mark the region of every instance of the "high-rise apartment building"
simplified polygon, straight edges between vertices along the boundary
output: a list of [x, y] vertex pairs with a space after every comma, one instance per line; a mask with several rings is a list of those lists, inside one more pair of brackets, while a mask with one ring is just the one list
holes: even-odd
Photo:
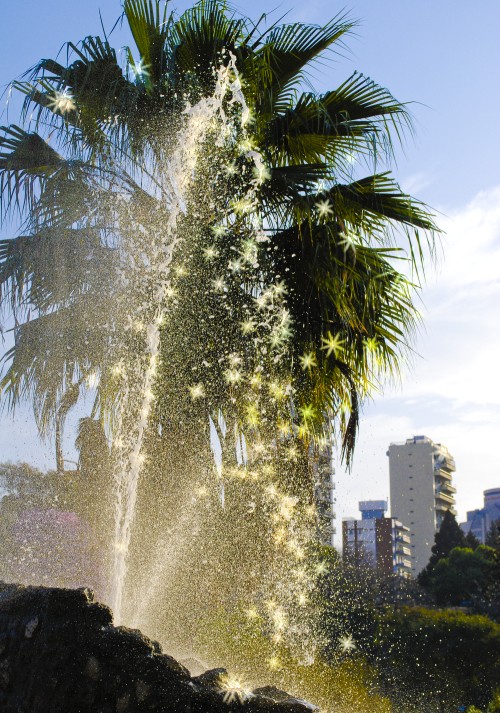
[[435, 533], [439, 529], [444, 514], [448, 509], [456, 516], [454, 495], [456, 491], [452, 484], [452, 474], [455, 470], [455, 461], [445, 446], [434, 442], [426, 436], [415, 436], [402, 443], [394, 443], [390, 445], [387, 454], [389, 458], [391, 514], [409, 526], [411, 547], [411, 567], [413, 576], [417, 575], [427, 564], [430, 557]]
[[486, 536], [493, 522], [500, 520], [500, 487], [483, 491], [484, 500], [484, 504], [483, 508], [470, 511], [467, 512], [467, 522], [459, 524], [465, 534], [472, 533], [481, 543], [485, 544]]
[[406, 578], [411, 577], [410, 546], [409, 529], [396, 519], [385, 517], [385, 513], [387, 509], [387, 501], [359, 501], [359, 508], [362, 515], [361, 520], [344, 519], [342, 525], [343, 547], [343, 558], [358, 566], [363, 565], [376, 568], [379, 573], [386, 575], [396, 574]]

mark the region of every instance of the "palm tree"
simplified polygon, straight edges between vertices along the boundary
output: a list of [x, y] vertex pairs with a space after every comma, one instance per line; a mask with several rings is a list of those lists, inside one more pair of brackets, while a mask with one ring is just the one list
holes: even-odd
[[[323, 27], [300, 24], [263, 26], [232, 15], [221, 2], [201, 2], [178, 18], [152, 0], [126, 0], [123, 10], [136, 44], [136, 60], [129, 48], [123, 69], [107, 39], [88, 37], [79, 46], [67, 45], [75, 60], [66, 67], [52, 60], [42, 60], [28, 79], [13, 86], [27, 96], [22, 119], [35, 115], [34, 131], [16, 126], [4, 127], [0, 158], [2, 209], [4, 217], [18, 212], [24, 221], [22, 235], [0, 243], [2, 300], [15, 316], [15, 345], [4, 357], [6, 368], [2, 384], [12, 407], [23, 397], [32, 398], [40, 427], [48, 427], [68, 389], [80, 376], [102, 371], [99, 400], [110, 384], [105, 371], [109, 325], [96, 318], [109, 290], [117, 242], [123, 238], [118, 199], [125, 193], [142, 207], [133, 218], [148, 227], [148, 216], [153, 210], [168, 218], [157, 182], [145, 180], [165, 160], [165, 150], [156, 142], [158, 127], [174, 122], [187, 95], [193, 101], [214, 91], [214, 68], [234, 54], [254, 121], [250, 134], [270, 174], [260, 190], [261, 208], [274, 253], [260, 249], [258, 278], [264, 289], [279, 275], [286, 279], [288, 293], [285, 300], [293, 328], [291, 379], [298, 388], [297, 407], [313, 402], [310, 419], [322, 424], [328, 408], [343, 428], [345, 456], [351, 456], [360, 401], [380, 374], [397, 372], [419, 316], [410, 294], [414, 286], [391, 258], [403, 258], [415, 268], [422, 256], [419, 232], [436, 230], [431, 217], [422, 205], [404, 194], [386, 171], [351, 180], [361, 161], [379, 161], [391, 152], [392, 141], [410, 122], [405, 106], [365, 76], [355, 73], [334, 90], [321, 95], [302, 91], [306, 68], [347, 34], [355, 24], [339, 16]], [[409, 240], [409, 255], [394, 241], [394, 226], [402, 228]], [[219, 241], [226, 252], [231, 240]], [[233, 179], [235, 194], [241, 188]]]
[[69, 65], [45, 58], [14, 88], [25, 95], [21, 126], [4, 127], [0, 145], [0, 189], [2, 217], [21, 216], [22, 234], [0, 242], [0, 282], [2, 303], [13, 316], [14, 345], [6, 352], [1, 387], [12, 409], [23, 397], [32, 401], [39, 427], [45, 432], [66, 413], [67, 394], [90, 387], [96, 398], [91, 415], [111, 425], [124, 391], [119, 350], [125, 344], [140, 359], [146, 344], [144, 329], [133, 332], [126, 305], [148, 303], [147, 320], [156, 315], [154, 276], [136, 269], [137, 280], [123, 280], [133, 243], [135, 258], [157, 240], [172, 215], [172, 183], [167, 172], [175, 138], [182, 129], [186, 108], [214, 94], [219, 67], [226, 67], [234, 98], [242, 79], [240, 103], [223, 98], [224, 115], [232, 128], [227, 142], [219, 145], [220, 126], [207, 130], [183, 215], [177, 218], [177, 231], [182, 238], [172, 256], [170, 293], [162, 292], [169, 323], [161, 328], [160, 363], [146, 438], [148, 448], [164, 453], [149, 465], [151, 482], [163, 480], [166, 462], [172, 474], [193, 466], [210, 446], [210, 420], [221, 442], [232, 440], [223, 457], [234, 460], [233, 424], [240, 449], [261, 439], [272, 443], [288, 488], [302, 489], [311, 452], [332, 429], [341, 437], [343, 458], [349, 463], [354, 447], [361, 401], [386, 377], [396, 375], [407, 357], [419, 318], [414, 299], [421, 273], [424, 242], [432, 246], [433, 218], [422, 204], [403, 193], [389, 172], [374, 169], [391, 158], [393, 145], [412, 125], [406, 108], [385, 89], [357, 72], [323, 95], [306, 89], [308, 67], [341, 44], [355, 23], [340, 15], [322, 27], [300, 23], [265, 25], [265, 15], [256, 23], [232, 13], [221, 0], [203, 0], [179, 17], [157, 0], [124, 0], [124, 15], [136, 46], [125, 50], [122, 65], [108, 38], [86, 37], [79, 45], [67, 44]]

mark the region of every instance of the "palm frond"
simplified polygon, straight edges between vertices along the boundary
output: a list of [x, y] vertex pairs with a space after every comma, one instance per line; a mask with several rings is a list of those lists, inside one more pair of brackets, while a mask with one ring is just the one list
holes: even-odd
[[42, 433], [47, 433], [53, 424], [60, 401], [69, 385], [91, 371], [99, 369], [103, 362], [107, 351], [107, 334], [104, 322], [99, 320], [99, 300], [90, 295], [84, 295], [70, 306], [53, 313], [37, 317], [15, 327], [14, 331], [15, 343], [3, 356], [3, 375], [0, 381], [0, 392], [6, 396], [6, 407], [13, 411], [21, 401], [27, 400], [33, 402], [36, 421]]
[[[250, 384], [237, 393], [227, 381], [227, 354], [238, 354], [245, 372], [254, 373], [257, 345], [265, 344], [273, 328], [257, 320], [252, 339], [242, 333], [242, 324], [253, 321], [256, 297], [284, 279], [283, 309], [290, 319], [287, 359], [272, 364], [274, 344], [267, 353], [272, 374], [281, 370], [295, 392], [288, 417], [305, 431], [320, 433], [333, 417], [343, 435], [343, 456], [351, 461], [362, 399], [385, 377], [395, 377], [410, 348], [419, 317], [414, 302], [415, 286], [397, 266], [400, 259], [411, 268], [423, 263], [422, 233], [431, 247], [436, 226], [427, 207], [403, 193], [390, 174], [381, 172], [376, 162], [391, 160], [393, 139], [403, 139], [411, 124], [406, 107], [367, 77], [355, 72], [336, 89], [319, 95], [301, 88], [309, 69], [325, 51], [337, 48], [355, 23], [340, 14], [323, 27], [301, 23], [275, 24], [267, 29], [233, 13], [223, 0], [202, 0], [177, 19], [157, 0], [124, 0], [124, 11], [140, 57], [127, 48], [122, 67], [107, 39], [88, 37], [78, 44], [67, 43], [68, 67], [51, 59], [41, 60], [28, 80], [14, 85], [25, 97], [24, 120], [34, 117], [39, 136], [16, 126], [5, 128], [0, 143], [0, 184], [3, 213], [15, 206], [28, 217], [18, 239], [0, 241], [0, 298], [15, 313], [15, 345], [5, 356], [1, 387], [12, 407], [23, 397], [33, 401], [38, 422], [45, 431], [89, 370], [98, 370], [101, 380], [95, 394], [93, 414], [110, 420], [120, 398], [118, 380], [112, 378], [111, 343], [122, 327], [115, 321], [110, 329], [105, 301], [113, 281], [115, 260], [125, 255], [127, 240], [149, 241], [168, 220], [169, 191], [163, 170], [170, 143], [157, 141], [179, 123], [185, 104], [212, 94], [216, 68], [234, 54], [253, 121], [244, 128], [234, 125], [234, 171], [225, 173], [200, 164], [194, 175], [195, 186], [214, 180], [212, 190], [225, 198], [207, 202], [208, 222], [188, 229], [193, 218], [188, 207], [177, 227], [191, 237], [180, 242], [174, 260], [186, 259], [200, 284], [175, 283], [176, 303], [169, 311], [170, 327], [163, 341], [157, 419], [162, 420], [175, 403], [172, 419], [207, 424], [207, 414], [222, 408], [230, 421], [243, 427], [245, 408], [255, 395]], [[234, 213], [228, 233], [218, 237], [212, 229], [230, 207], [231, 196], [243, 195], [251, 184], [257, 190], [268, 242], [246, 240], [248, 225]], [[242, 134], [261, 152], [270, 173], [256, 177], [249, 157], [238, 153]], [[186, 383], [199, 373], [207, 374], [204, 398], [193, 404]], [[315, 354], [316, 370], [302, 369], [301, 357], [308, 352]], [[218, 273], [226, 275], [223, 301], [212, 283]], [[357, 180], [359, 161], [367, 162], [373, 175]], [[406, 233], [410, 250], [400, 247], [399, 230]], [[227, 117], [239, 114], [228, 96]], [[212, 258], [209, 269], [205, 253], [210, 240]], [[58, 152], [42, 137], [48, 132]], [[128, 289], [149, 291], [149, 284]], [[132, 348], [141, 348], [136, 334]]]
[[96, 228], [46, 228], [32, 235], [22, 235], [12, 239], [0, 240], [0, 302], [2, 303], [8, 298], [12, 310], [18, 305], [23, 305], [24, 310], [47, 310], [67, 303], [75, 296], [90, 290], [105, 291], [104, 285], [112, 273], [112, 250], [101, 243], [101, 231]]
[[0, 216], [5, 216], [13, 209], [17, 209], [22, 213], [24, 209], [29, 209], [35, 201], [36, 193], [42, 179], [55, 171], [63, 164], [64, 160], [42, 137], [35, 133], [27, 131], [15, 125], [0, 128], [4, 135], [0, 137]]
[[162, 11], [159, 0], [125, 0], [124, 11], [135, 42], [140, 55], [141, 65], [140, 70], [144, 75], [146, 82], [146, 86], [150, 85], [154, 87], [165, 82], [170, 62], [168, 40], [171, 30], [171, 26], [174, 21], [173, 15], [167, 13], [167, 2], [164, 6]]
[[431, 255], [434, 253], [435, 236], [439, 231], [433, 216], [424, 204], [403, 192], [390, 173], [386, 172], [366, 177], [346, 185], [336, 185], [322, 197], [332, 202], [337, 218], [347, 230], [364, 240], [368, 237], [373, 240], [394, 242], [392, 238], [392, 230], [396, 227], [400, 227], [406, 236], [411, 260], [411, 267], [415, 270], [417, 275], [424, 269], [425, 253], [420, 230], [425, 236], [425, 244]]
[[260, 64], [261, 76], [265, 91], [262, 98], [266, 97], [275, 111], [288, 107], [293, 97], [294, 90], [303, 79], [303, 72], [307, 65], [335, 43], [340, 41], [343, 36], [352, 29], [355, 23], [346, 19], [345, 15], [338, 15], [324, 26], [308, 25], [301, 23], [285, 24], [276, 28], [266, 36], [266, 43], [258, 50], [257, 57], [263, 58]]
[[244, 36], [245, 20], [236, 18], [227, 14], [225, 5], [218, 0], [201, 0], [192, 8], [187, 10], [173, 25], [169, 39], [172, 55], [172, 63], [176, 73], [181, 75], [185, 72], [192, 82], [196, 77], [204, 89], [212, 87], [214, 82], [213, 70], [223, 61], [223, 51], [226, 55], [225, 61], [227, 61], [227, 52], [235, 52], [238, 45]]
[[389, 172], [375, 174], [346, 185], [337, 185], [325, 194], [339, 208], [339, 212], [342, 213], [341, 205], [347, 215], [349, 208], [358, 209], [372, 216], [374, 220], [383, 219], [433, 232], [437, 230], [437, 226], [425, 205], [404, 193]]
[[25, 118], [31, 113], [33, 103], [39, 109], [36, 119], [39, 123], [42, 117], [64, 137], [69, 125], [75, 126], [77, 142], [82, 139], [97, 152], [104, 150], [105, 134], [112, 133], [116, 138], [126, 133], [138, 103], [145, 92], [144, 84], [129, 81], [118, 62], [116, 52], [105, 39], [89, 36], [78, 45], [67, 43], [67, 54], [77, 58], [66, 67], [51, 59], [43, 59], [32, 71], [29, 82], [21, 83], [19, 88], [27, 95], [22, 113]]
[[379, 145], [384, 153], [391, 155], [393, 132], [400, 138], [403, 127], [411, 128], [411, 121], [405, 107], [395, 99], [389, 92], [361, 74], [355, 73], [336, 90], [318, 96], [309, 92], [301, 95], [293, 106], [274, 116], [265, 129], [266, 143], [276, 155], [278, 163], [302, 161], [305, 156], [321, 158], [333, 164], [336, 170], [351, 163], [353, 153], [372, 155]]

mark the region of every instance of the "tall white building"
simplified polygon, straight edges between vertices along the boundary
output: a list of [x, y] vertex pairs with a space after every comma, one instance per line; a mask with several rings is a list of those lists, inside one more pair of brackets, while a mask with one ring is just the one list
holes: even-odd
[[455, 461], [444, 445], [435, 443], [427, 436], [415, 436], [402, 443], [394, 443], [390, 445], [387, 454], [389, 458], [391, 515], [405, 523], [410, 530], [411, 566], [413, 576], [417, 575], [427, 564], [430, 557], [435, 533], [439, 528], [445, 512], [449, 510], [456, 516], [454, 495], [456, 491], [452, 484], [452, 474], [455, 470]]

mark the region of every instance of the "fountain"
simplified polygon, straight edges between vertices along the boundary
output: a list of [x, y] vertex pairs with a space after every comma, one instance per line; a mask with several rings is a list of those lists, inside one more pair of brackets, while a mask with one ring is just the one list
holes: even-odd
[[[355, 672], [340, 667], [333, 685], [328, 665], [322, 663], [317, 580], [325, 571], [324, 552], [318, 542], [320, 522], [314, 491], [317, 458], [329, 446], [333, 422], [344, 432], [343, 450], [352, 450], [359, 401], [381, 369], [392, 368], [392, 337], [366, 325], [348, 293], [358, 263], [385, 280], [389, 303], [401, 301], [401, 323], [412, 326], [406, 281], [376, 249], [370, 266], [364, 232], [385, 213], [362, 200], [397, 191], [384, 174], [342, 189], [336, 181], [350, 169], [339, 159], [334, 176], [329, 165], [337, 158], [327, 144], [308, 148], [292, 114], [293, 74], [277, 89], [272, 74], [281, 71], [265, 53], [277, 42], [295, 58], [294, 43], [310, 42], [312, 57], [351, 27], [339, 17], [323, 29], [292, 25], [250, 41], [257, 28], [245, 35], [245, 22], [228, 17], [219, 3], [201, 3], [178, 20], [160, 14], [160, 4], [129, 2], [124, 8], [141, 55], [122, 75], [109, 42], [88, 37], [81, 47], [70, 46], [77, 57], [68, 69], [47, 59], [21, 89], [49, 120], [74, 136], [68, 161], [34, 134], [8, 128], [2, 145], [14, 153], [24, 146], [43, 169], [31, 166], [29, 229], [37, 248], [21, 279], [14, 270], [8, 278], [37, 310], [15, 325], [15, 343], [3, 386], [15, 402], [24, 392], [33, 395], [39, 423], [62, 422], [83, 391], [94, 400], [90, 421], [103, 438], [99, 457], [89, 457], [88, 482], [59, 468], [60, 482], [70, 479], [68, 492], [58, 520], [89, 525], [98, 557], [82, 568], [80, 585], [98, 565], [97, 595], [112, 607], [116, 622], [141, 629], [179, 658], [231, 666], [248, 681], [266, 678], [328, 706], [331, 695], [363, 698]], [[377, 140], [379, 128], [343, 118], [342, 130], [327, 119], [328, 132], [344, 139], [343, 153]], [[382, 117], [404, 113], [391, 96], [364, 78], [354, 77], [338, 94], [341, 115], [349, 91], [374, 90]], [[202, 53], [186, 68], [189, 29], [213, 33], [209, 64], [202, 66]], [[425, 228], [433, 226], [419, 207], [392, 194], [394, 219]], [[301, 122], [321, 120], [328, 104], [314, 108], [312, 95], [303, 95]], [[336, 284], [321, 270], [329, 259], [340, 270]], [[49, 291], [47, 271], [57, 256], [61, 266]], [[177, 60], [153, 49], [176, 41]], [[41, 361], [37, 351], [46, 335], [57, 336]], [[76, 247], [53, 250], [61, 233]], [[260, 116], [272, 114], [277, 140]], [[77, 285], [70, 288], [66, 268], [76, 270]], [[225, 23], [225, 36], [217, 36], [215, 19]], [[307, 272], [312, 264], [319, 272], [315, 283]], [[35, 343], [32, 331], [40, 324], [44, 330]], [[292, 268], [298, 253], [304, 263]]]
[[[147, 242], [131, 240], [124, 248], [117, 282], [127, 284], [126, 297], [116, 288], [116, 314], [127, 314], [126, 333], [139, 332], [146, 351], [118, 349], [118, 361], [126, 384], [119, 406], [120, 417], [115, 427], [116, 471], [115, 536], [113, 546], [113, 573], [109, 598], [117, 621], [131, 622], [148, 632], [151, 614], [158, 627], [158, 599], [168, 601], [168, 645], [189, 655], [197, 634], [189, 626], [201, 604], [207, 613], [217, 600], [221, 616], [245, 612], [251, 619], [264, 617], [277, 645], [294, 638], [303, 658], [313, 658], [314, 649], [309, 602], [314, 585], [315, 558], [309, 555], [315, 521], [312, 487], [300, 494], [286, 491], [285, 472], [275, 473], [297, 455], [290, 410], [293, 388], [280, 379], [281, 362], [291, 358], [288, 345], [292, 332], [285, 303], [286, 283], [283, 278], [262, 288], [259, 279], [259, 254], [269, 249], [262, 216], [259, 211], [260, 191], [269, 173], [258, 151], [252, 148], [248, 125], [250, 113], [242, 91], [234, 54], [229, 53], [228, 60], [217, 69], [213, 95], [185, 108], [169, 148], [169, 157], [161, 174], [169, 211], [169, 220]], [[221, 455], [215, 457], [202, 445], [178, 492], [182, 506], [166, 536], [162, 530], [173, 506], [166, 506], [161, 488], [154, 490], [157, 504], [148, 503], [145, 528], [158, 521], [158, 534], [151, 539], [146, 531], [140, 539], [141, 574], [134, 587], [134, 574], [127, 575], [141, 470], [148, 489], [146, 429], [163, 379], [158, 372], [161, 350], [168, 351], [173, 340], [175, 359], [189, 359], [185, 345], [191, 339], [182, 323], [174, 323], [170, 311], [181, 311], [181, 319], [186, 322], [188, 310], [181, 296], [177, 307], [174, 300], [185, 282], [196, 307], [195, 320], [208, 310], [196, 300], [197, 282], [204, 284], [203, 302], [210, 296], [224, 306], [234, 331], [235, 321], [239, 333], [236, 340], [219, 327], [218, 338], [228, 343], [216, 352], [234, 402], [242, 399], [244, 377], [251, 382], [243, 404], [244, 422], [234, 417], [229, 428], [221, 411], [209, 419]], [[168, 376], [175, 414], [208, 398], [207, 391], [221, 389], [218, 383], [207, 385], [207, 375], [196, 366], [192, 384], [174, 373]], [[240, 193], [221, 194], [219, 185], [234, 169], [235, 156], [247, 176]], [[259, 429], [264, 414], [282, 411], [281, 434], [272, 422]], [[229, 262], [219, 258], [230, 231], [237, 236], [232, 242]], [[130, 578], [134, 593], [124, 610], [123, 596]], [[221, 272], [213, 275], [209, 267], [219, 259]], [[275, 650], [268, 656], [272, 666], [279, 667]], [[144, 555], [144, 541], [150, 543], [152, 557]], [[205, 595], [196, 589], [197, 578], [204, 582]], [[130, 299], [130, 285], [139, 300], [136, 305]], [[265, 531], [274, 547], [260, 541]], [[170, 488], [180, 488], [164, 472]], [[156, 628], [154, 635], [164, 639], [166, 634]], [[206, 339], [214, 339], [211, 324]], [[279, 450], [292, 451], [284, 459]], [[219, 307], [206, 317], [213, 320]], [[272, 384], [270, 395], [261, 393]], [[200, 430], [206, 435], [208, 420]]]

